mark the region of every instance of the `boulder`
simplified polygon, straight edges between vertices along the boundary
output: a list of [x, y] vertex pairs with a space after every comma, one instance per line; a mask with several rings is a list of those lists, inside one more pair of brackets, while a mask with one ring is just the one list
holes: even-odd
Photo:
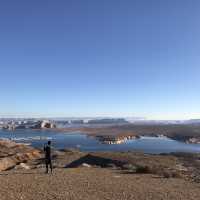
[[4, 171], [15, 167], [18, 163], [17, 159], [15, 159], [11, 157], [8, 157], [4, 158], [0, 160], [0, 171]]

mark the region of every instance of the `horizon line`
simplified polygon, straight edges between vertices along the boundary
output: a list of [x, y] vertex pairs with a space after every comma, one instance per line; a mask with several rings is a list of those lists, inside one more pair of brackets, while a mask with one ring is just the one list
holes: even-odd
[[81, 119], [85, 119], [89, 118], [96, 119], [94, 118], [105, 119], [117, 119], [121, 118], [126, 119], [131, 119], [137, 121], [181, 121], [196, 120], [200, 120], [200, 116], [199, 118], [183, 118], [185, 119], [177, 118], [171, 119], [165, 118], [167, 119], [159, 118], [154, 118], [140, 117], [122, 116], [41, 116], [43, 115], [37, 116], [31, 116], [13, 115], [0, 115], [0, 118], [7, 119], [41, 119], [41, 118], [46, 119], [75, 119], [73, 118]]

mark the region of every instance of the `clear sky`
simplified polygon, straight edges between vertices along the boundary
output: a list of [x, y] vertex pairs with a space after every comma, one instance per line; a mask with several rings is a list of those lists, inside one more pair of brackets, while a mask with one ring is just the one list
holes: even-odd
[[0, 116], [16, 115], [27, 116], [82, 116], [119, 116], [146, 117], [150, 119], [179, 119], [200, 118], [200, 0], [194, 0], [56, 0], [5, 0], [0, 2]]

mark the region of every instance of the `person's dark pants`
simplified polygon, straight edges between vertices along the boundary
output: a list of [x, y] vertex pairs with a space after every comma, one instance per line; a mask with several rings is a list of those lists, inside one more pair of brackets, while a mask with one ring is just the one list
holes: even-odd
[[45, 158], [46, 169], [46, 173], [48, 173], [48, 166], [50, 166], [51, 172], [52, 174], [52, 170], [53, 170], [51, 158]]

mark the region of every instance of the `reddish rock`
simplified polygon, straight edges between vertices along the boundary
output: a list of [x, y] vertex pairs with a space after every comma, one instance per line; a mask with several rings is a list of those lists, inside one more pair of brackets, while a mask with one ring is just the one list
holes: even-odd
[[1, 155], [0, 162], [0, 171], [8, 170], [9, 169], [13, 168], [17, 165], [21, 163], [27, 162], [27, 161], [36, 159], [41, 158], [42, 155], [41, 155], [40, 151], [29, 146], [22, 144], [18, 144], [12, 141], [6, 140], [0, 140], [0, 157]]

